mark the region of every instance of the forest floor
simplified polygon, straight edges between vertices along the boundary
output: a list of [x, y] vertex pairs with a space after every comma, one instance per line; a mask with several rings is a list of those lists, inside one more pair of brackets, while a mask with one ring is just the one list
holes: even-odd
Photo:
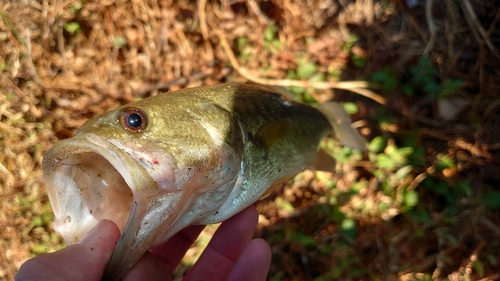
[[[12, 280], [20, 265], [30, 257], [64, 247], [62, 239], [52, 228], [53, 216], [44, 185], [41, 163], [44, 152], [59, 140], [71, 137], [85, 120], [134, 100], [186, 87], [234, 82], [253, 83], [286, 87], [301, 101], [313, 104], [327, 100], [340, 101], [351, 115], [354, 125], [369, 142], [369, 151], [364, 153], [340, 147], [329, 139], [321, 145], [338, 161], [335, 172], [305, 172], [257, 205], [261, 214], [256, 235], [267, 240], [274, 252], [268, 280], [500, 280], [500, 1], [452, 0], [431, 1], [376, 0], [274, 1], [242, 0], [198, 1], [110, 0], [5, 0], [0, 2], [0, 229], [0, 280]], [[179, 278], [196, 258], [216, 226], [209, 226], [173, 276]]]

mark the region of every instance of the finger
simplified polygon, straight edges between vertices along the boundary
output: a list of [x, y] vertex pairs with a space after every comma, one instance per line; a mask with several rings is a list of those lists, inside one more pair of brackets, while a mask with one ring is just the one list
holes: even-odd
[[199, 259], [193, 267], [187, 274], [184, 280], [226, 280], [239, 257], [251, 239], [255, 229], [258, 219], [258, 215], [254, 206], [251, 206], [226, 221], [222, 223], [207, 247]]
[[106, 220], [101, 220], [95, 228], [89, 232], [79, 244], [72, 245], [53, 253], [40, 255], [30, 260], [23, 264], [15, 278], [16, 281], [27, 280], [37, 280], [41, 281], [50, 280], [73, 280], [77, 281], [82, 280], [101, 280], [104, 269], [113, 251], [120, 236], [120, 232], [117, 226], [112, 221]]
[[145, 280], [154, 281], [156, 280], [161, 281], [170, 280], [170, 273], [167, 273], [162, 265], [159, 261], [155, 256], [148, 252], [138, 261], [138, 262], [131, 270], [124, 279], [124, 281], [138, 281]]
[[157, 258], [159, 263], [163, 266], [165, 272], [171, 274], [174, 270], [179, 264], [186, 252], [192, 245], [198, 236], [205, 226], [191, 226], [181, 231], [175, 235], [165, 243], [157, 247], [150, 249], [150, 253], [151, 253]]
[[247, 246], [243, 252], [240, 258], [235, 265], [232, 270], [228, 279], [230, 281], [259, 281], [266, 280], [270, 265], [271, 259], [271, 251], [270, 247], [267, 242], [261, 239], [253, 239]]

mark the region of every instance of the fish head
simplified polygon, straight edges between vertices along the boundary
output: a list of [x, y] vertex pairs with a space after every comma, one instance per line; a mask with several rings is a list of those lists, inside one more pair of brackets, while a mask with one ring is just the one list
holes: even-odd
[[[208, 217], [218, 212], [218, 208], [238, 179], [238, 170], [241, 160], [232, 147], [221, 141], [214, 143], [214, 134], [206, 130], [201, 121], [186, 115], [185, 111], [178, 112], [154, 100], [148, 101], [144, 100], [117, 109], [89, 120], [82, 125], [74, 137], [58, 143], [44, 154], [43, 167], [48, 194], [55, 216], [54, 229], [62, 234], [68, 245], [77, 243], [102, 219], [112, 220], [121, 229], [121, 236], [104, 274], [113, 280], [122, 278], [148, 249], [163, 242], [186, 226], [202, 223]], [[189, 140], [192, 144], [183, 146]]]
[[[175, 166], [175, 158], [163, 148], [159, 154], [158, 143], [153, 144], [147, 137], [154, 133], [152, 128], [147, 129], [147, 111], [139, 108], [129, 108], [125, 107], [113, 111], [99, 117], [91, 119], [81, 126], [76, 135], [53, 146], [44, 156], [43, 167], [49, 196], [55, 216], [55, 228], [64, 238], [68, 245], [77, 243], [102, 219], [109, 219], [116, 223], [120, 229], [124, 229], [130, 213], [134, 199], [156, 196], [162, 192], [161, 187], [165, 190], [172, 189], [173, 173]], [[127, 129], [130, 122], [137, 126], [133, 130]], [[139, 126], [139, 118], [144, 118], [143, 123]], [[155, 175], [161, 173], [162, 177]]]

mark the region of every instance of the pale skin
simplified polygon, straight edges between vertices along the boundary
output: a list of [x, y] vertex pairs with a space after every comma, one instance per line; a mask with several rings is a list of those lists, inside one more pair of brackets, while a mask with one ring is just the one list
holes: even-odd
[[[255, 207], [251, 206], [224, 222], [217, 231], [199, 260], [186, 275], [182, 280], [233, 280], [256, 281], [265, 280], [270, 266], [271, 252], [269, 245], [263, 239], [252, 239], [258, 217]], [[50, 280], [101, 280], [104, 269], [113, 251], [120, 234], [118, 227], [112, 221], [104, 220], [78, 244], [70, 246], [56, 252], [37, 256], [23, 264], [15, 278], [16, 281], [27, 280], [35, 280], [39, 281]], [[177, 234], [164, 244], [148, 251], [126, 276], [124, 281], [145, 280], [169, 280], [173, 270], [177, 267], [185, 253], [189, 248], [202, 230], [204, 226], [194, 226], [185, 229]]]

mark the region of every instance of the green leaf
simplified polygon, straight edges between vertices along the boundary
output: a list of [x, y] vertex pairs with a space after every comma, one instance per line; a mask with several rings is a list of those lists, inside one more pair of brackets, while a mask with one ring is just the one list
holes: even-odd
[[395, 173], [395, 178], [394, 180], [399, 182], [400, 181], [407, 177], [413, 170], [413, 166], [409, 165], [401, 168]]
[[73, 14], [79, 12], [82, 8], [83, 6], [81, 2], [80, 1], [76, 1], [70, 8], [70, 10]]
[[354, 66], [356, 66], [358, 68], [364, 68], [366, 66], [367, 62], [367, 58], [365, 57], [360, 56], [356, 55], [353, 54], [351, 57], [351, 61], [353, 62]]
[[381, 152], [386, 146], [387, 141], [386, 140], [386, 139], [381, 136], [377, 136], [371, 140], [368, 146], [368, 150], [375, 153]]
[[317, 67], [316, 64], [303, 60], [298, 62], [300, 63], [299, 64], [297, 70], [297, 75], [299, 79], [306, 78], [310, 76], [316, 72], [317, 71]]
[[116, 47], [120, 49], [124, 47], [127, 43], [127, 39], [123, 36], [121, 35], [117, 35], [119, 36], [115, 36], [111, 39], [111, 43]]
[[462, 180], [457, 183], [457, 189], [461, 190], [467, 197], [471, 198], [473, 194], [472, 186], [468, 180]]
[[264, 33], [264, 37], [265, 41], [270, 42], [275, 38], [275, 34], [277, 30], [277, 28], [275, 24], [274, 23], [267, 26], [267, 27]]
[[409, 207], [413, 207], [417, 205], [419, 202], [419, 193], [414, 190], [409, 190], [411, 191], [407, 191], [404, 196], [404, 201], [405, 205]]
[[439, 95], [440, 98], [444, 97], [451, 94], [456, 93], [459, 89], [459, 88], [463, 86], [464, 82], [463, 80], [457, 79], [446, 79], [442, 84], [442, 89]]
[[417, 66], [411, 67], [410, 71], [414, 76], [413, 78], [417, 79], [420, 78], [425, 78], [430, 77], [437, 73], [437, 68], [431, 65], [431, 60], [429, 57], [423, 56], [419, 59]]
[[476, 272], [477, 272], [480, 277], [483, 277], [484, 276], [485, 268], [484, 270], [484, 265], [480, 260], [476, 260], [474, 263], [474, 268]]
[[402, 148], [398, 148], [394, 149], [392, 152], [387, 152], [392, 160], [393, 161], [394, 161], [397, 166], [400, 166], [404, 164], [408, 161], [408, 157], [413, 153], [414, 149], [413, 147], [400, 147]]
[[308, 92], [307, 91], [304, 95], [304, 100], [303, 102], [314, 106], [318, 105], [318, 101]]
[[31, 252], [38, 255], [38, 254], [42, 254], [47, 252], [47, 247], [46, 245], [42, 245], [36, 244], [31, 247]]
[[383, 169], [393, 170], [395, 167], [393, 160], [386, 154], [378, 154], [376, 157], [376, 166]]
[[[430, 221], [430, 216], [427, 210], [423, 207], [419, 205], [418, 205], [414, 207], [416, 208], [412, 208], [408, 213], [411, 217], [416, 223], [426, 223]], [[428, 233], [422, 229], [416, 229], [416, 234], [415, 232], [416, 237], [425, 237]]]
[[237, 48], [241, 54], [243, 50], [243, 49], [248, 43], [248, 38], [244, 36], [241, 36], [237, 38], [237, 43], [236, 41]]
[[359, 112], [359, 108], [357, 104], [352, 102], [344, 102], [342, 103], [341, 103], [344, 108], [348, 114], [355, 114]]
[[327, 255], [331, 254], [334, 249], [332, 245], [328, 244], [327, 244], [323, 246], [320, 251], [323, 255]]
[[446, 155], [440, 154], [437, 156], [436, 163], [436, 168], [438, 171], [442, 171], [443, 169], [450, 168], [455, 168], [456, 166], [455, 162], [449, 157]]
[[491, 209], [498, 209], [500, 206], [500, 192], [498, 191], [488, 191], [490, 192], [485, 192], [482, 197], [482, 201], [486, 208]]
[[311, 82], [321, 82], [325, 81], [325, 77], [324, 73], [316, 73], [312, 75], [308, 80]]
[[6, 100], [9, 101], [13, 100], [18, 96], [13, 92], [8, 92], [6, 96]]
[[382, 84], [382, 85], [384, 92], [389, 92], [395, 90], [398, 84], [398, 78], [395, 69], [390, 67], [385, 67], [383, 70], [373, 73], [369, 79], [371, 83], [376, 84]]
[[292, 212], [294, 211], [294, 207], [293, 206], [290, 202], [286, 201], [280, 197], [278, 197], [275, 199], [275, 203], [279, 206], [278, 207], [288, 212]]
[[31, 224], [35, 227], [39, 227], [43, 225], [43, 222], [41, 217], [33, 217], [31, 220]]
[[434, 81], [430, 81], [428, 82], [424, 82], [424, 86], [423, 89], [426, 94], [432, 99], [434, 99], [438, 97], [441, 92], [441, 86]]
[[406, 83], [401, 86], [401, 90], [405, 95], [410, 97], [414, 95], [414, 89], [412, 85]]
[[69, 22], [64, 25], [64, 29], [68, 32], [72, 34], [74, 34], [80, 31], [80, 24], [77, 22]]
[[297, 232], [298, 233], [293, 233], [290, 239], [293, 241], [297, 242], [303, 246], [305, 247], [307, 246], [311, 246], [316, 245], [316, 242], [313, 237]]
[[295, 86], [291, 86], [286, 88], [295, 95], [295, 99], [299, 101], [303, 102], [302, 97], [299, 97], [302, 95], [306, 93], [306, 89], [302, 87]]
[[347, 236], [353, 239], [356, 237], [356, 223], [353, 219], [347, 218], [343, 220], [340, 226], [339, 232], [342, 234]]
[[350, 52], [355, 43], [359, 40], [358, 36], [356, 35], [352, 35], [350, 36], [349, 36], [344, 44], [343, 48], [342, 48], [345, 53]]

